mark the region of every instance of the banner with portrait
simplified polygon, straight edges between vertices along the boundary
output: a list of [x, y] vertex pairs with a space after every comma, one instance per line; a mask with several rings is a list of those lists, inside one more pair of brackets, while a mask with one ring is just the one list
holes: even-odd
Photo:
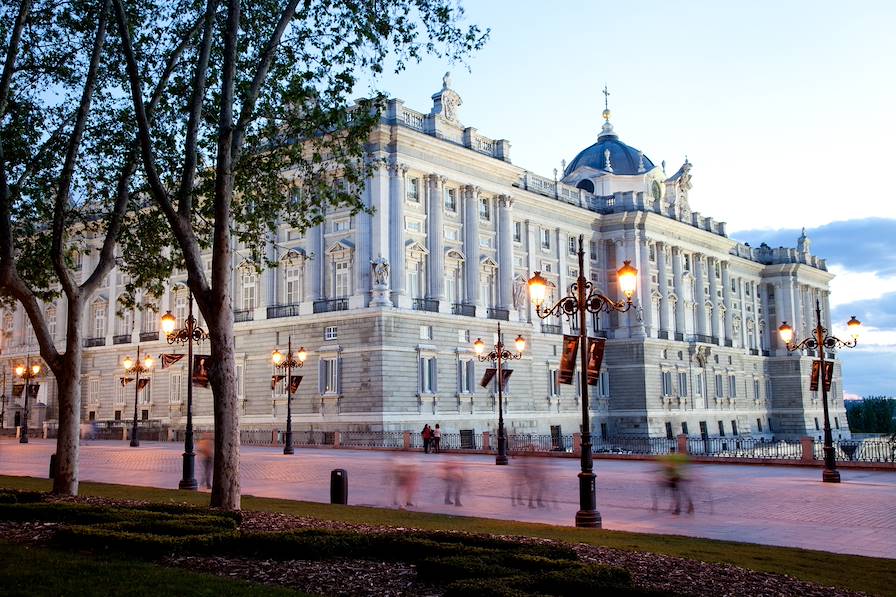
[[486, 369], [484, 374], [480, 383], [481, 387], [485, 388], [489, 385], [496, 374], [496, 368], [490, 367]]
[[606, 338], [588, 338], [588, 345], [587, 385], [595, 385], [598, 383], [600, 371], [604, 354]]
[[165, 353], [160, 355], [160, 359], [162, 364], [162, 369], [165, 369], [175, 364], [186, 356], [182, 354], [170, 353]]
[[563, 347], [558, 378], [559, 383], [569, 385], [573, 384], [573, 379], [576, 363], [577, 352], [579, 343], [579, 336], [563, 335]]
[[194, 386], [205, 388], [209, 387], [208, 367], [210, 366], [211, 360], [210, 355], [194, 355], [192, 367], [192, 382]]
[[273, 392], [276, 388], [277, 384], [278, 384], [286, 378], [286, 375], [272, 375], [271, 380], [271, 389]]
[[294, 375], [290, 377], [290, 382], [289, 389], [290, 393], [296, 393], [303, 378], [304, 377]]

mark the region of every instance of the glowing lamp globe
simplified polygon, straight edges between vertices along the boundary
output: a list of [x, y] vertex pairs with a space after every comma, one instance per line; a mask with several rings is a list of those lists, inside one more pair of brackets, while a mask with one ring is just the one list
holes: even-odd
[[170, 335], [174, 332], [176, 325], [176, 319], [169, 309], [166, 314], [162, 316], [161, 321], [161, 327], [162, 331], [166, 336]]
[[778, 329], [779, 335], [782, 341], [787, 345], [788, 345], [792, 342], [793, 338], [794, 331], [792, 327], [785, 321]]
[[851, 334], [853, 339], [857, 340], [860, 334], [861, 326], [861, 322], [853, 315], [847, 323], [848, 328]]
[[617, 276], [621, 292], [630, 301], [635, 292], [636, 288], [638, 270], [630, 264], [630, 261], [626, 260], [621, 268], [617, 272]]
[[519, 334], [515, 340], [515, 345], [518, 352], [523, 352], [525, 348], [526, 344], [526, 342], [524, 338], [520, 335]]
[[531, 301], [536, 307], [540, 307], [544, 302], [547, 294], [548, 282], [541, 274], [540, 271], [536, 271], [532, 277], [528, 281], [528, 285]]

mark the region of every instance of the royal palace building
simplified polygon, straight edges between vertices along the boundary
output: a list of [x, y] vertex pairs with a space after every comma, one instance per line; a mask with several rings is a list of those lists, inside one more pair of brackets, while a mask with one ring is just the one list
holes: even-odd
[[[497, 388], [478, 384], [488, 364], [478, 362], [471, 343], [478, 338], [494, 344], [499, 322], [508, 342], [520, 334], [528, 341], [522, 358], [508, 364], [514, 371], [504, 393], [508, 433], [578, 432], [582, 411], [578, 386], [557, 383], [564, 334], [577, 333], [574, 321], [538, 318], [527, 294], [526, 281], [536, 270], [553, 283], [555, 302], [578, 276], [578, 237], [584, 236], [585, 276], [598, 291], [618, 299], [616, 271], [626, 259], [639, 270], [633, 309], [589, 318], [589, 335], [608, 338], [599, 382], [588, 391], [594, 431], [599, 436], [746, 435], [781, 438], [821, 435], [821, 394], [810, 390], [811, 357], [786, 351], [775, 330], [786, 320], [802, 338], [814, 329], [814, 304], [819, 299], [824, 319], [829, 318], [829, 274], [823, 259], [813, 255], [805, 232], [793, 248], [752, 247], [727, 237], [725, 224], [690, 208], [691, 165], [687, 160], [672, 172], [619, 139], [606, 110], [598, 139], [551, 177], [538, 176], [511, 162], [510, 142], [486, 137], [459, 121], [460, 98], [446, 77], [427, 114], [392, 99], [367, 146], [377, 165], [362, 194], [373, 214], [331, 210], [324, 224], [301, 234], [282, 224], [268, 244], [268, 257], [279, 265], [259, 274], [239, 246], [234, 253], [235, 327], [242, 429], [283, 429], [286, 417], [286, 380], [272, 382], [271, 350], [302, 346], [309, 353], [293, 403], [293, 425], [300, 430], [418, 430], [424, 422], [439, 423], [446, 432], [495, 430], [497, 418]], [[182, 325], [187, 313], [186, 273], [176, 272], [153, 310], [123, 311], [118, 301], [127, 279], [114, 269], [85, 312], [82, 406], [84, 420], [111, 421], [132, 417], [135, 385], [122, 385], [122, 359], [140, 349], [153, 355], [176, 352], [159, 334], [159, 315], [170, 310]], [[190, 369], [185, 359], [165, 368], [157, 367], [137, 399], [141, 418], [174, 428], [184, 427]], [[11, 369], [38, 349], [23, 309], [2, 312], [3, 425], [8, 428], [20, 422], [23, 393]], [[56, 419], [55, 381], [45, 374], [29, 417], [33, 427]], [[848, 438], [839, 360], [835, 358], [831, 411], [835, 437]], [[212, 391], [198, 386], [194, 390], [194, 421], [199, 428], [212, 426]], [[48, 327], [61, 347], [66, 327], [63, 305], [46, 304]], [[91, 272], [96, 253], [84, 252], [81, 266]], [[208, 351], [207, 343], [195, 346], [198, 355]]]

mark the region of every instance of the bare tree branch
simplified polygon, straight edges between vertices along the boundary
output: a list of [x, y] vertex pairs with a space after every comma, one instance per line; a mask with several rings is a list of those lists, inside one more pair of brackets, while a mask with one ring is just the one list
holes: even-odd
[[16, 20], [15, 24], [12, 31], [2, 74], [0, 77], [0, 119], [5, 114], [12, 77], [15, 69], [15, 64], [18, 53], [21, 34], [29, 15], [32, 2], [29, 0], [22, 0]]
[[40, 350], [41, 355], [53, 371], [55, 375], [59, 376], [62, 358], [56, 348], [54, 340], [49, 332], [40, 303], [30, 288], [19, 276], [17, 272], [11, 271], [6, 287], [12, 296], [22, 304], [31, 322]]

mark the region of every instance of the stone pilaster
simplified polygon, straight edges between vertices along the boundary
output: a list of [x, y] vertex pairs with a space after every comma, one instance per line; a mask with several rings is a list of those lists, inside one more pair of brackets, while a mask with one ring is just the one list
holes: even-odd
[[721, 338], [720, 329], [720, 303], [718, 295], [718, 279], [716, 275], [717, 258], [707, 257], [707, 266], [709, 277], [709, 285], [710, 299], [712, 306], [712, 311], [710, 319], [710, 324], [711, 336], [715, 338]]
[[[465, 277], [466, 303], [474, 305], [478, 304], [479, 284], [479, 221], [478, 206], [480, 188], [468, 184], [464, 189], [464, 251], [466, 256], [465, 271]], [[484, 314], [484, 305], [477, 309], [477, 315]]]
[[512, 306], [513, 268], [513, 219], [512, 212], [513, 198], [508, 195], [499, 195], [498, 201], [498, 308], [510, 310]]
[[695, 281], [694, 300], [696, 308], [696, 334], [703, 336], [707, 336], [707, 327], [705, 303], [705, 278], [704, 271], [703, 256], [698, 253], [693, 253], [692, 258]]
[[[724, 334], [727, 339], [733, 339], [733, 317], [734, 313], [731, 298], [731, 281], [729, 269], [729, 262], [725, 261], [720, 261], [721, 273], [721, 278], [723, 298], [723, 304], [725, 308], [724, 327]], [[740, 337], [743, 342], [743, 333], [741, 332]], [[743, 302], [741, 299], [741, 307], [743, 310]]]
[[389, 192], [390, 200], [389, 229], [390, 263], [391, 269], [390, 284], [393, 295], [393, 303], [400, 304], [399, 298], [405, 294], [405, 234], [404, 219], [406, 166], [398, 164], [389, 164]]
[[673, 284], [675, 293], [677, 297], [674, 316], [675, 326], [675, 333], [684, 334], [686, 330], [685, 315], [685, 301], [686, 297], [683, 279], [683, 266], [682, 262], [683, 258], [680, 248], [676, 247], [672, 247]]
[[438, 175], [433, 174], [427, 177], [427, 193], [428, 197], [427, 208], [427, 242], [429, 253], [429, 263], [428, 272], [429, 276], [428, 293], [429, 298], [440, 301], [440, 305], [445, 302], [444, 287], [444, 250], [443, 211], [444, 207], [443, 190], [445, 178]]
[[651, 274], [652, 270], [650, 257], [649, 253], [650, 249], [650, 243], [643, 234], [638, 240], [636, 245], [640, 250], [640, 263], [638, 264], [640, 280], [639, 294], [636, 303], [639, 307], [638, 317], [635, 322], [638, 324], [638, 333], [649, 337], [654, 326], [652, 305], [653, 303]]
[[658, 290], [660, 294], [659, 305], [659, 330], [669, 332], [669, 326], [668, 282], [667, 275], [666, 252], [666, 247], [664, 243], [658, 242], [655, 245], [658, 274]]

